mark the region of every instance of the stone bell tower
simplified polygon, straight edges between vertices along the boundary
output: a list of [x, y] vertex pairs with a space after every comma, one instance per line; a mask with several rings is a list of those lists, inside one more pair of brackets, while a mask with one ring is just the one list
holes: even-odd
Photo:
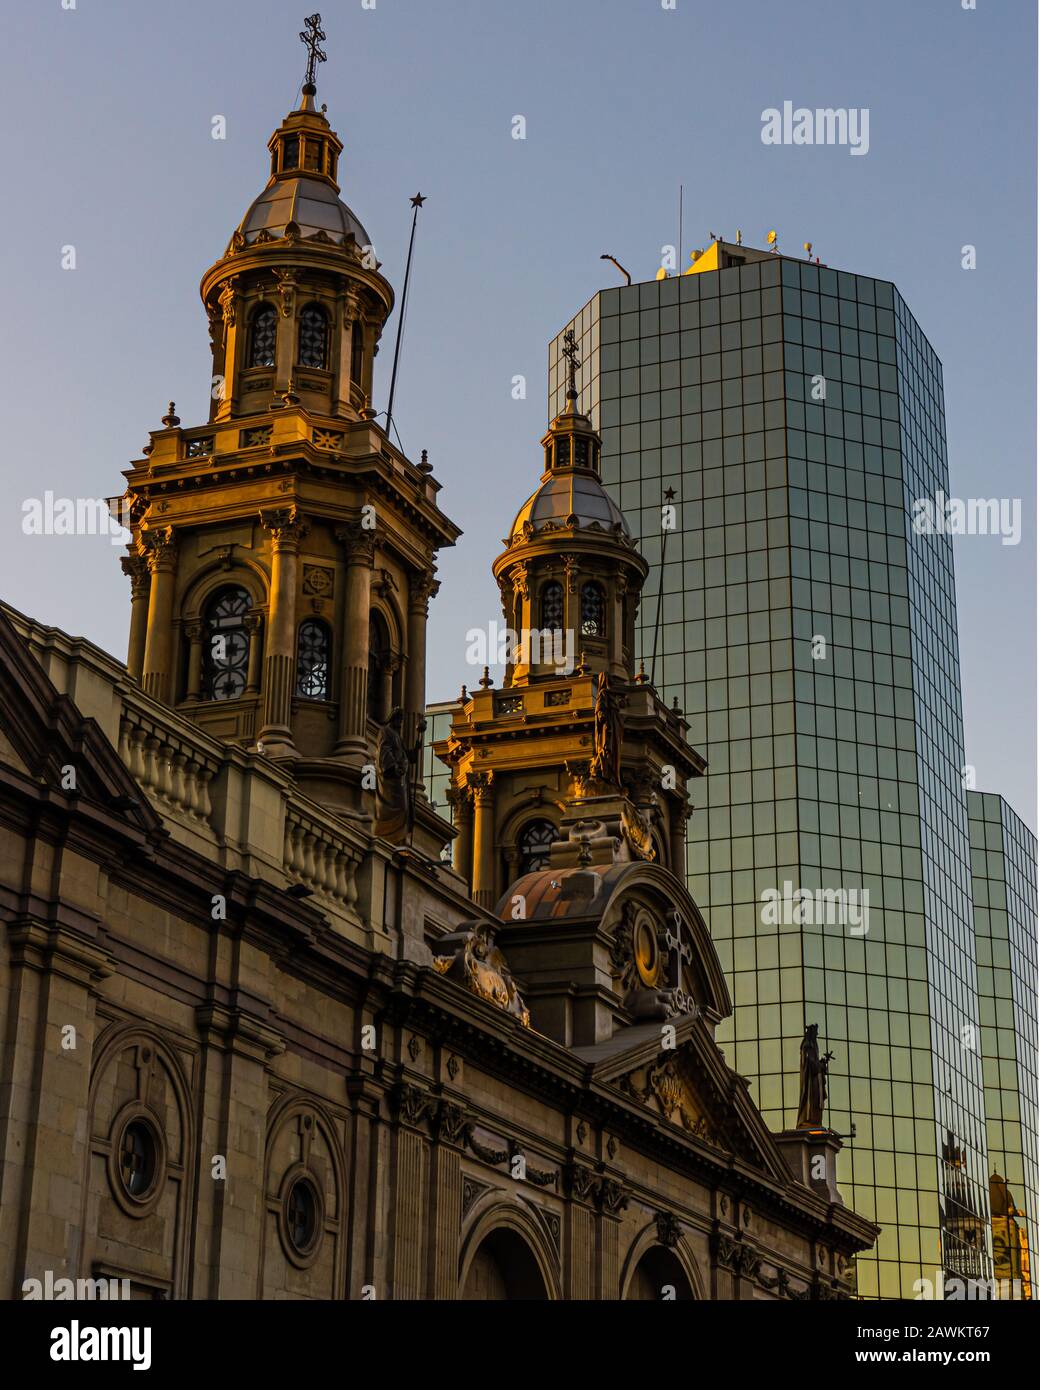
[[314, 63], [325, 60], [314, 38], [301, 98], [269, 140], [269, 179], [233, 232], [225, 252], [202, 278], [201, 297], [208, 318], [212, 387], [208, 421], [184, 425], [172, 406], [125, 477], [132, 543], [123, 565], [133, 584], [128, 669], [149, 694], [177, 708], [208, 732], [258, 750], [288, 767], [309, 796], [348, 813], [371, 812], [362, 782], [379, 727], [400, 707], [405, 738], [413, 743], [425, 704], [425, 633], [437, 551], [460, 535], [436, 502], [439, 487], [425, 458], [416, 465], [391, 443], [371, 406], [373, 363], [394, 298], [363, 225], [340, 197], [345, 148], [315, 101]]
[[496, 691], [486, 673], [473, 695], [463, 691], [449, 737], [436, 745], [436, 752], [454, 771], [449, 794], [457, 831], [453, 860], [480, 904], [492, 908], [516, 879], [546, 865], [616, 855], [655, 860], [684, 878], [688, 779], [704, 772], [705, 762], [686, 744], [687, 723], [661, 703], [644, 672], [634, 673], [633, 657], [636, 610], [648, 569], [622, 515], [599, 482], [600, 438], [590, 420], [577, 410], [576, 351], [572, 340], [567, 406], [542, 440], [544, 466], [539, 485], [518, 512], [492, 569], [500, 589], [508, 646], [503, 687]]

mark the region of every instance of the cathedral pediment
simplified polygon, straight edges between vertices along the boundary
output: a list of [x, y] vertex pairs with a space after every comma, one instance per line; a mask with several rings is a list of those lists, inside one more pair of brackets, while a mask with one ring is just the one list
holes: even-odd
[[700, 1012], [695, 1012], [666, 1024], [650, 1023], [619, 1029], [612, 1038], [591, 1047], [574, 1050], [590, 1065], [592, 1081], [642, 1107], [653, 1122], [673, 1125], [684, 1134], [726, 1155], [739, 1158], [787, 1186], [792, 1181], [790, 1170], [749, 1094], [748, 1083], [728, 1066]]
[[727, 1148], [726, 1140], [692, 1083], [680, 1058], [662, 1051], [656, 1059], [623, 1075], [617, 1085], [625, 1094], [658, 1111], [662, 1118], [681, 1127], [685, 1132], [720, 1149]]

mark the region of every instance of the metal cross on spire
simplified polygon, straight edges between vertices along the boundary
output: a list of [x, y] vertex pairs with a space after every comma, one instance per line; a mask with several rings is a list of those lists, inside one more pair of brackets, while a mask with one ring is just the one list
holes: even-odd
[[300, 32], [299, 37], [308, 50], [308, 62], [305, 83], [305, 89], [315, 90], [316, 64], [327, 61], [327, 54], [320, 48], [320, 43], [326, 40], [327, 36], [321, 28], [321, 16], [319, 12], [305, 18], [305, 30]]
[[568, 361], [568, 383], [567, 398], [571, 400], [577, 400], [576, 377], [577, 368], [581, 365], [578, 350], [577, 344], [573, 330], [569, 329], [564, 336], [564, 346], [561, 353]]

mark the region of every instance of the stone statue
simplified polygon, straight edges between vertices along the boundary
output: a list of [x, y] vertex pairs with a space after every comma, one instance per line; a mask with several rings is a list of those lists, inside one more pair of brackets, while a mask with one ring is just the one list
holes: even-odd
[[623, 739], [623, 713], [624, 697], [616, 694], [611, 690], [607, 672], [601, 672], [598, 678], [594, 715], [595, 752], [590, 768], [592, 777], [615, 788], [621, 789], [621, 755]]
[[820, 1129], [823, 1124], [823, 1110], [827, 1095], [826, 1081], [829, 1063], [834, 1054], [829, 1051], [821, 1058], [818, 1043], [818, 1024], [809, 1024], [807, 1028], [800, 1048], [800, 1095], [797, 1128]]
[[414, 812], [412, 780], [412, 758], [402, 736], [403, 710], [398, 707], [393, 710], [378, 736], [376, 762], [376, 810], [374, 830], [377, 835], [393, 838], [411, 829]]

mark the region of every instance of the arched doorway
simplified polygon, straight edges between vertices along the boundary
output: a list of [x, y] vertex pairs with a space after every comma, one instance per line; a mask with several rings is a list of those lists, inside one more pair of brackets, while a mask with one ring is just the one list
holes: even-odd
[[501, 1228], [489, 1233], [481, 1242], [469, 1265], [461, 1295], [462, 1301], [547, 1300], [548, 1294], [535, 1257], [523, 1238], [513, 1230]]
[[672, 1251], [660, 1246], [652, 1246], [644, 1254], [633, 1272], [625, 1298], [634, 1301], [692, 1301], [694, 1296], [689, 1279], [679, 1259]]

